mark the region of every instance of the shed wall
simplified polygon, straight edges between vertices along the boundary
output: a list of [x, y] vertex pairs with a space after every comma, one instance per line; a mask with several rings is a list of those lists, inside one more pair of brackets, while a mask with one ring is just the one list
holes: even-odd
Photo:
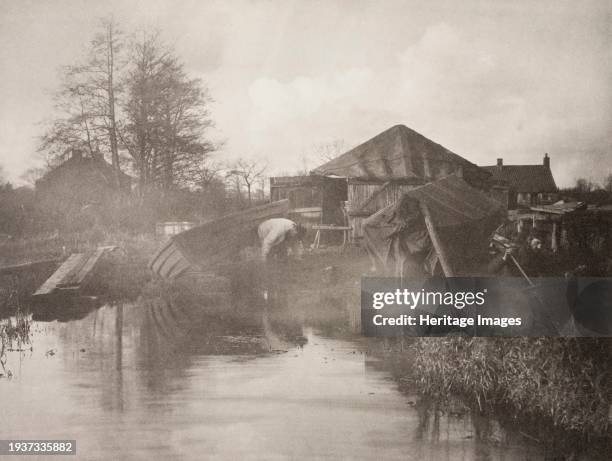
[[348, 184], [348, 199], [347, 206], [349, 225], [352, 227], [351, 236], [354, 241], [362, 238], [363, 234], [361, 226], [364, 219], [379, 210], [397, 201], [403, 193], [415, 188], [416, 184], [387, 183], [383, 184], [377, 183], [356, 183]]

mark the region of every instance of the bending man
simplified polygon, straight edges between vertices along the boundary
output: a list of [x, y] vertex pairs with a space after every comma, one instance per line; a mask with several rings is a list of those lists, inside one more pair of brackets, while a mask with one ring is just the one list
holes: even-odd
[[298, 246], [305, 233], [305, 229], [300, 225], [288, 219], [282, 218], [275, 218], [264, 221], [258, 228], [258, 234], [261, 244], [262, 257], [265, 262], [271, 256], [275, 255], [282, 259], [286, 259], [288, 248], [291, 247], [293, 254], [297, 254]]

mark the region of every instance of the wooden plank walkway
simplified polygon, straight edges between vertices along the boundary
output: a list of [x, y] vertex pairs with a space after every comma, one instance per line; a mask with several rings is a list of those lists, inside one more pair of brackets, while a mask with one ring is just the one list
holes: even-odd
[[85, 255], [82, 253], [76, 253], [69, 256], [69, 258], [59, 267], [57, 271], [53, 274], [36, 291], [33, 296], [39, 296], [51, 294], [68, 274], [78, 265], [81, 264]]
[[78, 291], [83, 283], [86, 281], [105, 252], [114, 248], [106, 246], [107, 247], [99, 247], [95, 250], [88, 251], [84, 253], [77, 253], [71, 254], [68, 258], [36, 291], [33, 295], [35, 297], [49, 295], [53, 293], [57, 290], [71, 290]]

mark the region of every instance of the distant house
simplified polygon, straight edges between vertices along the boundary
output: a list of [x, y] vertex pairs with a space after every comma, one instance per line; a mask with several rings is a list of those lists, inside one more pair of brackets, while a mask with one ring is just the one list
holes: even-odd
[[[49, 210], [66, 215], [70, 214], [77, 220], [79, 215], [88, 210], [93, 210], [107, 203], [113, 192], [117, 190], [115, 172], [111, 165], [100, 156], [85, 156], [81, 150], [73, 148], [70, 158], [48, 172], [36, 182], [36, 193], [41, 203]], [[126, 192], [130, 192], [131, 184], [131, 177], [121, 171], [119, 175], [120, 189]]]
[[482, 167], [491, 174], [496, 186], [498, 198], [510, 209], [553, 203], [558, 200], [558, 190], [550, 168], [550, 157], [545, 153], [542, 165], [504, 165], [502, 158], [498, 158], [496, 165]]

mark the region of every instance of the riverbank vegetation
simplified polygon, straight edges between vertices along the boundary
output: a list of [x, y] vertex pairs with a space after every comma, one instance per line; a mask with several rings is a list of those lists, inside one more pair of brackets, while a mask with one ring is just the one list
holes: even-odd
[[409, 338], [380, 340], [372, 351], [388, 363], [400, 388], [409, 394], [418, 393], [434, 411], [451, 414], [472, 413], [493, 417], [504, 427], [521, 434], [530, 442], [536, 442], [544, 447], [552, 459], [604, 459], [612, 444], [612, 425], [610, 416], [612, 397], [612, 378], [609, 367], [612, 360], [612, 340], [608, 338], [471, 338], [455, 336], [431, 338]]
[[422, 392], [442, 401], [451, 396], [462, 396], [466, 402], [484, 412], [502, 409], [507, 416], [513, 418], [527, 418], [541, 423], [545, 421], [562, 430], [588, 439], [606, 436], [609, 432], [610, 385], [611, 341], [606, 338], [471, 338], [452, 337], [448, 338], [423, 338], [416, 341], [413, 347], [415, 357], [413, 378]]
[[[604, 450], [612, 441], [611, 403], [612, 399], [612, 338], [472, 338], [452, 336], [431, 338], [379, 338], [369, 343], [368, 351], [388, 362], [400, 388], [410, 394], [418, 393], [427, 401], [433, 401], [439, 411], [450, 413], [469, 411], [493, 416], [503, 424], [521, 432], [530, 440], [536, 440], [555, 451], [568, 456], [554, 459], [572, 459], [573, 454], [588, 449]], [[310, 283], [318, 292], [317, 302], [310, 300], [303, 310], [314, 326], [329, 335], [347, 334], [352, 329], [359, 302], [359, 286], [354, 284], [361, 274], [367, 274], [367, 261], [364, 255], [350, 254], [311, 256], [303, 263], [307, 274], [301, 278], [301, 283]], [[313, 259], [319, 259], [329, 264], [327, 271], [321, 268]], [[331, 275], [333, 290], [322, 289]], [[312, 311], [323, 313], [320, 319], [313, 318]]]

